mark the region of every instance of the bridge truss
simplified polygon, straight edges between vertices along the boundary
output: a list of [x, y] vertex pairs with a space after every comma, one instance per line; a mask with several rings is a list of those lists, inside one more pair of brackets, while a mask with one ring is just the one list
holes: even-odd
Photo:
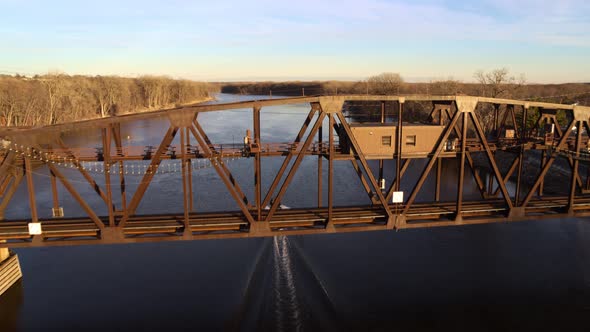
[[[4, 138], [0, 171], [0, 218], [9, 204], [27, 204], [12, 201], [18, 186], [26, 184], [30, 217], [23, 220], [0, 220], [0, 247], [17, 247], [162, 241], [364, 231], [504, 222], [568, 216], [585, 216], [590, 214], [590, 175], [581, 171], [587, 159], [590, 107], [466, 96], [384, 96], [338, 95], [249, 101], [225, 104], [202, 105], [35, 128], [3, 128], [0, 135]], [[378, 160], [378, 173], [372, 172], [371, 163], [354, 134], [345, 113], [347, 106], [354, 105], [362, 111], [362, 102], [381, 103], [381, 122], [387, 122], [384, 115], [385, 102], [396, 106], [395, 147], [392, 155]], [[163, 215], [141, 215], [136, 212], [152, 180], [171, 169], [162, 163], [172, 159], [179, 160], [181, 166], [174, 173], [181, 177], [183, 210]], [[253, 135], [242, 144], [220, 145], [212, 142], [198, 116], [207, 112], [222, 112], [236, 109], [251, 109]], [[267, 107], [308, 103], [311, 109], [292, 143], [261, 142], [261, 115]], [[203, 162], [212, 167], [239, 209], [235, 211], [199, 212], [194, 209], [192, 169]], [[422, 153], [403, 153], [402, 148], [405, 107], [409, 103], [420, 103], [432, 108], [427, 120], [444, 128], [432, 148]], [[281, 202], [305, 156], [318, 156], [317, 207], [282, 209]], [[334, 163], [352, 163], [364, 191], [372, 203], [362, 206], [334, 206]], [[121, 131], [122, 124], [156, 117], [165, 118], [169, 126], [156, 147], [124, 147]], [[39, 218], [33, 172], [42, 167], [49, 168], [54, 218]], [[98, 149], [68, 147], [63, 139], [63, 133], [73, 129], [80, 130], [101, 129], [102, 143]], [[227, 165], [228, 158], [252, 158], [253, 198], [247, 196]], [[64, 168], [76, 169], [94, 191], [109, 212], [101, 216], [77, 190], [65, 173]], [[457, 197], [451, 201], [441, 201], [442, 162], [446, 159], [456, 159]], [[558, 159], [564, 161], [570, 168], [563, 185], [547, 194], [544, 188], [547, 176]], [[83, 217], [64, 217], [58, 202], [58, 180], [85, 213]], [[420, 175], [402, 202], [393, 203], [392, 198], [400, 189], [400, 183], [411, 164], [424, 166]], [[262, 190], [262, 169], [265, 159], [283, 157], [281, 166], [267, 191]], [[395, 160], [395, 177], [389, 186], [382, 187], [384, 159]], [[465, 178], [472, 175], [481, 197], [476, 200], [464, 200]], [[143, 177], [135, 191], [128, 194], [125, 175], [132, 171]], [[430, 177], [435, 183], [430, 200], [415, 202]], [[533, 160], [540, 165], [535, 175], [523, 174], [524, 164]], [[323, 201], [323, 167], [327, 167], [327, 202]], [[134, 161], [144, 161], [147, 165], [130, 171], [127, 165]], [[104, 181], [97, 181], [89, 163], [104, 177]], [[491, 126], [485, 127], [481, 120], [484, 116], [492, 119]], [[486, 180], [481, 171], [482, 162], [489, 175]], [[178, 146], [171, 145], [178, 135], [181, 141]], [[508, 182], [514, 183], [515, 190], [508, 190]], [[115, 205], [114, 195], [120, 196]]]

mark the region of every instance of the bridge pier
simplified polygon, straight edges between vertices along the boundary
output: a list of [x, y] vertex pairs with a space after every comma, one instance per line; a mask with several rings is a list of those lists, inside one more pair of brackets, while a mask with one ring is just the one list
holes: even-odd
[[[22, 278], [22, 274], [18, 258], [16, 254], [10, 252], [8, 248], [0, 248], [0, 296], [5, 292], [20, 279]], [[7, 241], [0, 241], [1, 244]]]
[[0, 262], [2, 262], [6, 259], [8, 258], [9, 254], [8, 248], [0, 248]]

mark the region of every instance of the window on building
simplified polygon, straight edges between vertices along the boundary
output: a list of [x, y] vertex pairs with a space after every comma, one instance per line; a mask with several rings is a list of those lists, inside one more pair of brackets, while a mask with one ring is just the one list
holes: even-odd
[[416, 135], [409, 135], [407, 136], [406, 137], [406, 145], [416, 146]]
[[382, 136], [382, 145], [385, 146], [391, 146], [391, 138], [393, 137], [389, 136]]

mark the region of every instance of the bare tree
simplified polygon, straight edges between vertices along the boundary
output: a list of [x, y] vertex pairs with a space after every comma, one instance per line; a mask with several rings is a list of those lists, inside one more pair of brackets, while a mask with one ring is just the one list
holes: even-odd
[[431, 81], [428, 85], [428, 90], [429, 94], [438, 95], [453, 95], [461, 92], [460, 90], [461, 86], [461, 82], [452, 78], [449, 78], [445, 80]]
[[[524, 74], [521, 74], [517, 77], [511, 75], [508, 69], [504, 67], [486, 72], [479, 70], [474, 73], [474, 78], [479, 82], [480, 94], [482, 96], [496, 98], [500, 97], [511, 98], [515, 97], [517, 91], [526, 84], [526, 79]], [[486, 131], [489, 132], [494, 128], [494, 116], [495, 112], [491, 105], [487, 104], [486, 105], [477, 109], [478, 115]]]
[[111, 76], [103, 76], [91, 77], [79, 75], [71, 76], [61, 73], [51, 73], [31, 78], [19, 76], [0, 75], [0, 124], [9, 126], [42, 125], [100, 117], [121, 113], [142, 111], [146, 108], [160, 108], [189, 102], [194, 103], [207, 97], [215, 88], [206, 83], [183, 80], [178, 81], [165, 77], [150, 77], [134, 79]]
[[521, 87], [526, 83], [526, 78], [524, 74], [520, 74], [519, 77], [511, 76], [509, 71], [505, 66], [504, 68], [496, 69], [485, 73], [483, 70], [479, 70], [474, 73], [474, 78], [479, 82], [481, 91], [480, 90], [481, 95], [494, 98], [503, 96], [510, 97], [512, 93]]
[[65, 86], [65, 75], [61, 73], [55, 72], [57, 73], [49, 73], [41, 77], [40, 80], [46, 88], [47, 93], [49, 102], [49, 109], [47, 113], [47, 117], [46, 124], [54, 124], [56, 121], [56, 113], [59, 106], [60, 100], [65, 94], [64, 84]]
[[388, 72], [386, 73], [382, 73], [378, 75], [372, 76], [367, 79], [367, 84], [368, 90], [371, 94], [386, 95], [399, 94], [400, 87], [404, 82], [402, 78], [399, 73], [392, 73]]

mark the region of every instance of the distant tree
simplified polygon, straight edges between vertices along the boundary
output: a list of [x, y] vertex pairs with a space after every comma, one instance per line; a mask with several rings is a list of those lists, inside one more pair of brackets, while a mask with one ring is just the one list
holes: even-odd
[[56, 72], [54, 73], [49, 73], [43, 76], [39, 79], [43, 84], [45, 86], [49, 102], [49, 109], [46, 116], [47, 118], [45, 123], [52, 124], [56, 123], [56, 114], [58, 111], [62, 97], [65, 95], [66, 91], [65, 86], [67, 77], [62, 73]]
[[526, 83], [526, 78], [524, 74], [520, 74], [519, 77], [511, 76], [509, 70], [505, 68], [495, 69], [486, 73], [482, 70], [479, 70], [474, 73], [474, 77], [480, 85], [480, 92], [482, 96], [490, 97], [494, 98], [499, 97], [512, 97], [512, 94]]
[[404, 82], [403, 78], [401, 77], [399, 73], [392, 73], [388, 72], [386, 73], [382, 73], [378, 75], [372, 76], [367, 79], [368, 92], [372, 94], [385, 95], [389, 95], [398, 94], [401, 86]]
[[[474, 73], [474, 77], [479, 84], [480, 91], [479, 94], [484, 97], [501, 98], [514, 98], [519, 89], [525, 86], [526, 82], [526, 78], [524, 74], [521, 74], [517, 77], [511, 75], [508, 69], [504, 67], [486, 72], [479, 70]], [[487, 132], [491, 131], [494, 125], [494, 111], [490, 104], [486, 104], [486, 106], [482, 108], [478, 108], [478, 116], [481, 120], [482, 124]]]
[[438, 95], [452, 95], [456, 94], [460, 92], [461, 82], [452, 78], [448, 78], [450, 79], [442, 80], [432, 81], [428, 84], [428, 88], [429, 94]]

